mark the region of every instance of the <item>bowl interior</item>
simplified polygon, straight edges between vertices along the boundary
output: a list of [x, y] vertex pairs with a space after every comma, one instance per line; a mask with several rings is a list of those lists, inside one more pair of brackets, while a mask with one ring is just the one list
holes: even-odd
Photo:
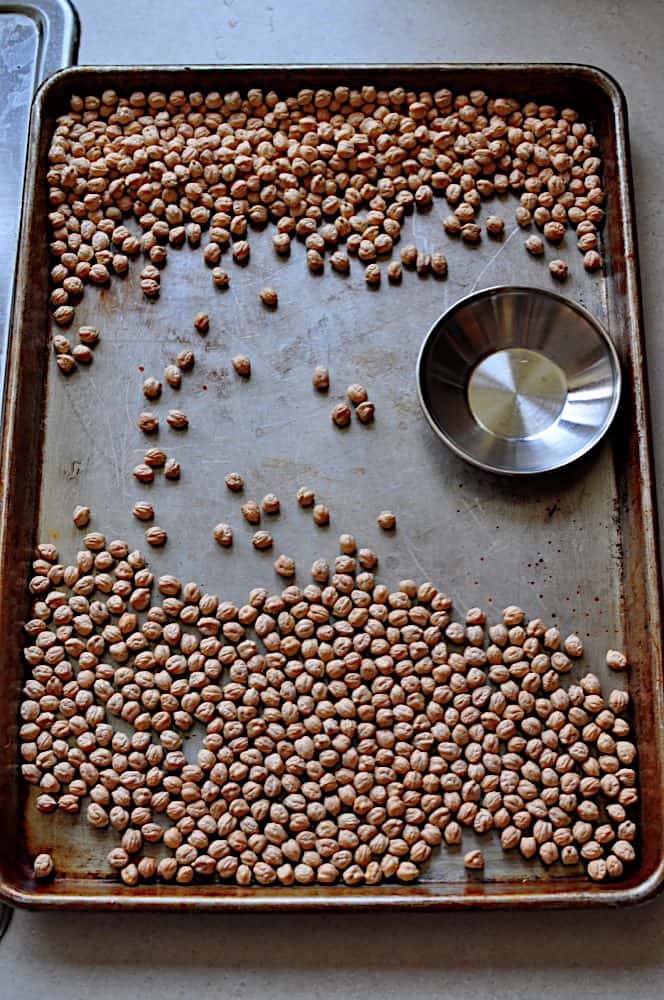
[[485, 469], [506, 474], [521, 475], [552, 470], [577, 459], [596, 444], [608, 428], [616, 410], [620, 391], [620, 370], [616, 351], [604, 330], [584, 309], [556, 294], [533, 288], [505, 287], [488, 289], [462, 300], [440, 318], [426, 337], [418, 362], [418, 389], [423, 409], [434, 430], [460, 456]]

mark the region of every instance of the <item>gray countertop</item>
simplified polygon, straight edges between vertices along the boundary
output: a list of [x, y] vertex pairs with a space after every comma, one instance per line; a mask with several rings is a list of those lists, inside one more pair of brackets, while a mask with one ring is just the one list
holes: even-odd
[[[311, 916], [249, 915], [192, 916], [51, 914], [17, 912], [0, 947], [0, 999], [140, 997], [345, 997], [519, 997], [614, 996], [661, 997], [664, 993], [664, 898], [643, 907], [625, 911], [480, 914]], [[664, 249], [660, 181], [664, 150], [664, 104], [660, 93], [664, 70], [664, 4], [659, 0], [634, 0], [630, 5], [609, 0], [562, 0], [547, 4], [523, 0], [339, 0], [332, 4], [306, 4], [284, 0], [196, 0], [190, 3], [167, 0], [77, 0], [82, 27], [80, 63], [132, 63], [523, 61], [570, 61], [597, 64], [614, 75], [625, 89], [629, 108], [654, 428], [664, 426], [664, 340], [658, 326], [664, 307], [660, 254]], [[655, 434], [656, 468], [664, 470], [664, 450]]]

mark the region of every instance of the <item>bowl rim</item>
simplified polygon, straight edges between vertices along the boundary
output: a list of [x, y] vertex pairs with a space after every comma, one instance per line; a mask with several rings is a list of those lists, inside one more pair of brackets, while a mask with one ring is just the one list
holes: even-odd
[[[418, 353], [415, 372], [418, 399], [422, 410], [432, 430], [458, 457], [485, 471], [504, 476], [520, 478], [541, 475], [563, 468], [575, 462], [594, 448], [606, 435], [614, 419], [620, 402], [622, 386], [622, 373], [618, 352], [609, 334], [601, 322], [581, 304], [557, 292], [536, 286], [504, 284], [490, 286], [465, 295], [450, 306], [434, 321], [424, 338]], [[426, 368], [424, 360], [431, 342], [442, 324], [450, 319], [456, 312], [478, 300], [511, 293], [528, 293], [552, 299], [575, 311], [591, 325], [605, 345], [613, 370], [613, 389], [611, 405], [605, 419], [595, 436], [567, 457], [543, 468], [535, 470], [507, 469], [484, 462], [469, 453], [457, 444], [435, 420], [424, 398], [423, 385]]]

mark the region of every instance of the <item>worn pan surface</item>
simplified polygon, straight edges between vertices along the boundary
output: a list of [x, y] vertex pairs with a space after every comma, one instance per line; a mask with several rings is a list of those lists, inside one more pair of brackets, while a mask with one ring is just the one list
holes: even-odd
[[[641, 901], [656, 891], [662, 878], [663, 731], [660, 584], [640, 306], [624, 100], [616, 83], [598, 70], [569, 64], [387, 67], [78, 68], [54, 75], [37, 95], [33, 111], [4, 428], [0, 588], [0, 732], [0, 895], [19, 906], [176, 909], [414, 908], [597, 905]], [[143, 533], [129, 511], [134, 500], [147, 494], [129, 474], [144, 452], [144, 439], [136, 425], [145, 374], [159, 374], [182, 345], [193, 345], [199, 359], [179, 397], [192, 422], [186, 436], [162, 431], [161, 443], [183, 463], [182, 482], [153, 484], [149, 493], [171, 541], [149, 559], [157, 572], [173, 572], [229, 599], [241, 600], [252, 585], [278, 586], [269, 555], [255, 553], [222, 476], [240, 470], [257, 499], [270, 490], [287, 499], [306, 483], [332, 508], [332, 526], [322, 532], [290, 501], [274, 529], [278, 547], [306, 568], [315, 556], [334, 556], [337, 533], [348, 530], [380, 553], [382, 580], [430, 579], [453, 596], [460, 611], [479, 604], [495, 615], [510, 602], [584, 637], [587, 666], [613, 687], [602, 659], [608, 645], [629, 649], [640, 757], [642, 830], [638, 867], [618, 885], [591, 885], [586, 878], [503, 854], [497, 839], [481, 839], [486, 858], [485, 881], [468, 881], [461, 856], [476, 843], [467, 835], [462, 850], [438, 852], [417, 884], [361, 888], [125, 887], [110, 879], [105, 860], [112, 839], [65, 815], [39, 817], [17, 777], [17, 705], [21, 684], [21, 625], [28, 609], [25, 580], [36, 539], [55, 540], [65, 562], [74, 558], [81, 538], [69, 519], [75, 502], [91, 504], [95, 527], [140, 547]], [[448, 239], [441, 228], [446, 202], [408, 221], [403, 237], [426, 249], [443, 248], [450, 262], [447, 281], [407, 275], [402, 286], [369, 292], [357, 265], [350, 276], [308, 276], [301, 245], [285, 263], [274, 256], [269, 232], [251, 235], [251, 266], [231, 269], [231, 286], [224, 294], [214, 289], [200, 252], [171, 251], [158, 302], [146, 302], [139, 288], [139, 266], [105, 292], [88, 288], [75, 322], [96, 324], [104, 334], [91, 369], [66, 380], [55, 370], [49, 348], [46, 152], [54, 121], [72, 94], [143, 89], [220, 90], [266, 86], [287, 94], [305, 86], [369, 83], [387, 87], [400, 83], [414, 89], [473, 88], [576, 107], [594, 126], [602, 148], [608, 214], [604, 239], [605, 273], [587, 276], [571, 233], [560, 249], [572, 273], [562, 292], [591, 311], [608, 330], [620, 356], [625, 385], [622, 407], [607, 439], [588, 457], [559, 473], [522, 482], [502, 479], [466, 465], [440, 444], [420, 411], [415, 388], [415, 364], [422, 337], [445, 308], [475, 289], [508, 282], [552, 287], [546, 262], [525, 255], [521, 230], [512, 231], [513, 198], [490, 205], [508, 220], [505, 240], [471, 249]], [[374, 427], [334, 431], [328, 413], [352, 380], [366, 383], [378, 409]], [[53, 850], [59, 878], [45, 887], [34, 882], [29, 861], [39, 849]], [[311, 393], [310, 374], [316, 363], [328, 363], [334, 381], [327, 401]], [[220, 551], [210, 532], [218, 520], [234, 521], [237, 541], [233, 551]], [[241, 350], [251, 356], [255, 375], [246, 385], [231, 377], [229, 359]], [[380, 537], [375, 514], [385, 507], [397, 511], [400, 526], [394, 538]], [[268, 314], [259, 303], [258, 290], [267, 283], [279, 289], [280, 309]], [[192, 316], [202, 308], [210, 312], [212, 329], [204, 341], [193, 331]], [[175, 404], [165, 392], [158, 412]]]

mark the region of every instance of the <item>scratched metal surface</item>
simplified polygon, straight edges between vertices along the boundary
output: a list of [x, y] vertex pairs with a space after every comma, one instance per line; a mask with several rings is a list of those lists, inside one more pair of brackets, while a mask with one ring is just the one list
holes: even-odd
[[[405, 221], [401, 244], [413, 241], [423, 250], [444, 249], [450, 264], [445, 280], [405, 272], [402, 286], [367, 290], [359, 262], [353, 261], [350, 276], [308, 274], [299, 242], [286, 262], [274, 256], [270, 230], [251, 234], [251, 263], [245, 268], [223, 261], [232, 278], [229, 290], [217, 291], [199, 250], [170, 250], [159, 300], [148, 303], [139, 289], [140, 260], [107, 290], [87, 288], [75, 324], [92, 323], [103, 332], [92, 366], [66, 379], [48, 362], [39, 507], [39, 538], [57, 541], [62, 562], [73, 560], [82, 538], [69, 519], [76, 502], [93, 507], [92, 527], [144, 549], [143, 526], [130, 515], [135, 499], [149, 498], [170, 539], [164, 549], [147, 552], [155, 573], [170, 572], [238, 603], [257, 585], [281, 589], [271, 564], [279, 551], [295, 557], [302, 584], [315, 557], [334, 558], [338, 533], [349, 531], [380, 555], [379, 579], [395, 587], [402, 578], [429, 579], [453, 596], [458, 613], [479, 604], [493, 621], [509, 602], [585, 638], [586, 662], [611, 687], [621, 681], [606, 671], [602, 656], [608, 645], [622, 646], [641, 619], [624, 620], [625, 588], [644, 594], [642, 606], [658, 622], [658, 606], [646, 581], [655, 555], [647, 548], [640, 568], [642, 503], [648, 508], [633, 467], [637, 452], [629, 419], [587, 458], [562, 472], [523, 483], [491, 476], [461, 462], [438, 441], [418, 408], [414, 365], [423, 336], [444, 309], [474, 289], [512, 282], [553, 287], [546, 261], [560, 255], [570, 263], [570, 279], [562, 290], [605, 323], [629, 366], [639, 354], [634, 331], [636, 302], [625, 287], [623, 215], [607, 231], [607, 273], [587, 276], [571, 235], [543, 261], [529, 257], [522, 246], [526, 235], [513, 224], [514, 198], [508, 197], [484, 205], [481, 216], [499, 213], [507, 220], [506, 237], [472, 248], [447, 238], [440, 223], [448, 208], [444, 200]], [[85, 897], [85, 884], [108, 876], [105, 858], [114, 838], [68, 816], [42, 817], [22, 802], [26, 852], [52, 849], [58, 871], [72, 880], [71, 895]], [[485, 881], [496, 884], [493, 906], [511, 886], [538, 879], [547, 893], [571, 875], [502, 853], [496, 837], [476, 838], [465, 832], [463, 849], [435, 853], [422, 879], [433, 890], [454, 893], [467, 882], [461, 861], [464, 851], [481, 843], [487, 859]], [[158, 442], [182, 463], [181, 481], [138, 485], [130, 473], [152, 442], [137, 429], [138, 413], [149, 407], [162, 417]], [[282, 514], [262, 521], [276, 539], [274, 553], [255, 553], [239, 510], [244, 498], [259, 499], [269, 491], [282, 498]], [[376, 424], [336, 430], [328, 415], [351, 381], [364, 382], [376, 407]], [[140, 389], [146, 375], [159, 376], [183, 346], [193, 347], [197, 363], [178, 392], [165, 386], [161, 401], [148, 405]], [[599, 132], [607, 157], [607, 181], [616, 211], [625, 212], [612, 144], [616, 125], [603, 106]], [[332, 524], [321, 530], [293, 499], [299, 485], [310, 485], [331, 508]], [[660, 668], [657, 637], [651, 641], [653, 673], [639, 675], [639, 725], [655, 733], [648, 691]], [[325, 397], [311, 389], [311, 371], [320, 362], [330, 367], [332, 388]], [[223, 519], [236, 531], [233, 550], [221, 550], [212, 538], [212, 527]], [[229, 360], [239, 351], [252, 357], [253, 377], [245, 383], [233, 373]], [[173, 432], [164, 421], [171, 407], [183, 409], [191, 420], [187, 432]], [[389, 536], [376, 527], [376, 514], [385, 507], [398, 514], [398, 530]], [[240, 471], [246, 480], [244, 497], [230, 494], [222, 481], [228, 471]], [[268, 313], [257, 296], [266, 283], [279, 290], [279, 309]], [[200, 309], [209, 312], [212, 327], [205, 338], [196, 333], [191, 320]], [[93, 72], [99, 90], [118, 83], [109, 71]], [[655, 777], [660, 771], [655, 739], [647, 766]], [[44, 129], [57, 110], [47, 95]], [[201, 737], [197, 732], [186, 745], [193, 758]], [[579, 903], [583, 885], [576, 879], [569, 889]], [[650, 872], [660, 841], [653, 839], [648, 862]], [[144, 87], [151, 71], [141, 70], [135, 81]], [[24, 328], [32, 308], [21, 301]], [[574, 82], [552, 79], [559, 92]], [[647, 807], [657, 817], [658, 792]], [[197, 887], [201, 901], [211, 893]], [[149, 889], [155, 899], [166, 890]]]

